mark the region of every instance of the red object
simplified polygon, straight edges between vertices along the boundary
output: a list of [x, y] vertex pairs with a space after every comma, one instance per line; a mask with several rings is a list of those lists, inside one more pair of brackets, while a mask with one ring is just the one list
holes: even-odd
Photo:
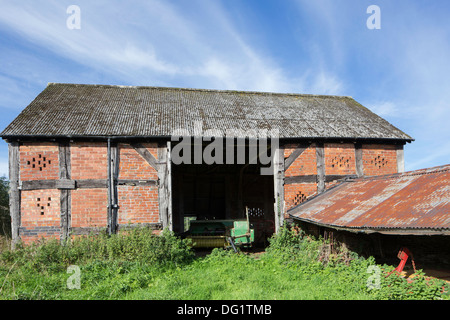
[[415, 272], [415, 267], [413, 257], [410, 251], [406, 247], [402, 247], [404, 248], [401, 248], [397, 256], [401, 261], [395, 270], [399, 272], [399, 273], [402, 272], [405, 265], [409, 256], [411, 259]]

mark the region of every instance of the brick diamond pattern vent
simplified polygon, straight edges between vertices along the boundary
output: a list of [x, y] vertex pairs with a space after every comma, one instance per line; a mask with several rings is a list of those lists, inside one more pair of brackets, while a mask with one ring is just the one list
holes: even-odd
[[349, 168], [351, 159], [349, 157], [337, 156], [333, 158], [331, 162], [331, 167], [336, 168]]
[[380, 169], [388, 164], [388, 161], [383, 157], [379, 155], [370, 161], [371, 164]]
[[299, 191], [294, 198], [294, 206], [299, 204], [305, 201], [306, 199], [306, 195], [304, 194], [300, 191]]
[[49, 165], [51, 164], [51, 160], [47, 159], [46, 157], [41, 154], [38, 154], [38, 155], [34, 157], [27, 161], [27, 165], [34, 169], [41, 171]]

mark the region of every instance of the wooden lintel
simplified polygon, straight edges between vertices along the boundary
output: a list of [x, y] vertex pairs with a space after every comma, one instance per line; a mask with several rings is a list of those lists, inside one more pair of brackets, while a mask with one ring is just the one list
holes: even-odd
[[75, 185], [75, 180], [64, 179], [60, 179], [58, 180], [37, 180], [21, 181], [21, 190], [29, 190], [50, 189], [75, 189], [76, 183]]
[[144, 180], [122, 179], [117, 181], [117, 185], [120, 186], [155, 186], [159, 183], [155, 180]]
[[[52, 189], [56, 189], [67, 190], [85, 188], [107, 188], [108, 183], [107, 179], [84, 179], [78, 180], [61, 179], [57, 180], [37, 180], [21, 181], [21, 190], [31, 190]], [[158, 186], [158, 180], [149, 180], [127, 179], [120, 179], [115, 181], [118, 186]]]
[[[291, 184], [310, 183], [318, 183], [319, 179], [319, 175], [303, 175], [301, 176], [289, 176], [285, 177], [285, 184]], [[324, 178], [324, 182], [329, 182], [341, 180], [346, 179], [352, 179], [357, 178], [357, 175], [325, 175]]]

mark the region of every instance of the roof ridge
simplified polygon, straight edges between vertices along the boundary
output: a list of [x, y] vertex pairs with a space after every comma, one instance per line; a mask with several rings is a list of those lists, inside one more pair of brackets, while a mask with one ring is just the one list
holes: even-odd
[[209, 92], [236, 93], [256, 94], [275, 95], [297, 96], [314, 97], [342, 98], [346, 98], [353, 99], [353, 96], [339, 95], [313, 94], [286, 92], [257, 91], [253, 90], [244, 90], [222, 89], [191, 88], [185, 87], [177, 87], [155, 86], [142, 86], [120, 85], [94, 84], [61, 83], [49, 82], [46, 87], [55, 85], [76, 86], [87, 86], [94, 87], [117, 88], [153, 89], [174, 90], [186, 91]]

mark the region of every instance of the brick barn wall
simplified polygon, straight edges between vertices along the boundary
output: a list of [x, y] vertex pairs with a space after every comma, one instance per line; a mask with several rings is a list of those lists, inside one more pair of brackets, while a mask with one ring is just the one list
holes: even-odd
[[[59, 237], [61, 232], [60, 223], [60, 190], [54, 189], [45, 190], [21, 190], [21, 224], [19, 230], [22, 239], [26, 244], [40, 237]], [[144, 186], [118, 185], [118, 221], [120, 225], [143, 223], [159, 223], [158, 187], [154, 185]], [[47, 142], [22, 143], [19, 148], [20, 162], [20, 181], [41, 180], [59, 180], [59, 151], [57, 143]], [[107, 227], [107, 188], [82, 188], [71, 190], [71, 228]], [[71, 142], [70, 147], [71, 179], [77, 180], [92, 179], [107, 180], [107, 144], [103, 142]], [[316, 145], [312, 144], [294, 161], [285, 173], [285, 177], [310, 176], [313, 180], [307, 183], [288, 183], [284, 185], [286, 210], [299, 204], [317, 192], [317, 184], [313, 179], [317, 174]], [[362, 155], [365, 176], [388, 174], [397, 172], [396, 146], [392, 145], [380, 145], [362, 144]], [[324, 143], [325, 175], [356, 175], [355, 152], [355, 145], [350, 143]], [[157, 171], [153, 168], [129, 144], [119, 144], [119, 179], [128, 180], [158, 180]], [[157, 159], [158, 147], [156, 143], [147, 143], [143, 146]], [[285, 145], [284, 154], [285, 160], [295, 150], [296, 145]], [[325, 187], [330, 187], [334, 183], [327, 183]]]
[[77, 189], [71, 191], [72, 202], [71, 213], [71, 226], [75, 228], [103, 228], [107, 227], [107, 188], [93, 189], [85, 188], [87, 189]]
[[20, 159], [20, 180], [39, 180], [58, 179], [59, 175], [59, 167], [58, 144], [54, 143], [29, 143], [26, 145], [22, 145], [19, 147]]
[[369, 176], [381, 175], [388, 174], [392, 174], [397, 172], [397, 158], [396, 147], [392, 145], [369, 145], [367, 144], [362, 146], [363, 152], [363, 157], [364, 175]]
[[[119, 168], [119, 179], [132, 179], [153, 180], [157, 180], [157, 171], [148, 164], [142, 156], [138, 154], [134, 148], [129, 145], [125, 144], [119, 144], [120, 155]], [[143, 146], [153, 155], [155, 159], [158, 159], [157, 152], [157, 144], [151, 143], [143, 144]]]
[[46, 190], [26, 190], [21, 192], [21, 214], [22, 212], [20, 231], [22, 240], [25, 244], [29, 244], [38, 238], [55, 238], [59, 239], [60, 231], [60, 192], [56, 189], [48, 189]]
[[[119, 225], [142, 223], [159, 223], [159, 217], [158, 192], [158, 186], [118, 186], [119, 209], [118, 214], [118, 221]], [[123, 144], [119, 144], [120, 155], [119, 166], [119, 179], [158, 180], [157, 171], [129, 145]], [[144, 143], [143, 146], [157, 159], [157, 143]]]
[[[315, 144], [313, 144], [306, 149], [305, 149], [301, 155], [293, 162], [285, 173], [285, 177], [315, 175], [317, 174], [316, 151]], [[306, 200], [306, 198], [312, 195], [317, 191], [317, 187], [316, 183], [293, 183], [291, 184], [285, 184], [284, 188], [285, 196], [285, 209], [287, 210], [297, 205]], [[296, 145], [286, 145], [284, 155], [285, 159], [288, 158], [295, 149]]]
[[159, 217], [158, 194], [158, 188], [155, 186], [120, 186], [118, 189], [118, 195], [120, 208], [118, 218], [119, 225], [133, 224], [138, 223], [159, 223]]
[[[368, 176], [390, 174], [397, 172], [397, 167], [396, 146], [392, 145], [383, 145], [363, 144], [362, 149], [364, 175]], [[325, 175], [357, 175], [356, 166], [355, 145], [352, 143], [324, 143], [325, 167]], [[285, 178], [300, 176], [317, 175], [316, 145], [313, 143], [294, 161], [285, 173]], [[307, 197], [314, 195], [317, 191], [317, 183], [289, 183], [284, 185], [285, 199], [285, 209], [288, 210], [306, 200]], [[295, 149], [296, 144], [285, 145], [284, 156], [286, 160]], [[326, 189], [336, 185], [337, 181], [332, 181], [325, 184]]]
[[70, 149], [71, 157], [71, 179], [107, 179], [107, 144], [102, 142], [78, 142], [76, 143], [71, 143]]
[[325, 175], [356, 175], [355, 149], [354, 144], [327, 143], [324, 145], [325, 159]]
[[[59, 238], [61, 234], [61, 226], [60, 189], [45, 189], [41, 190], [21, 190], [21, 214], [20, 237], [24, 243], [28, 244], [42, 237], [47, 238]], [[137, 186], [117, 185], [119, 206], [118, 215], [118, 224], [159, 223], [158, 189], [157, 185], [143, 186]], [[20, 162], [20, 181], [41, 180], [59, 180], [59, 143], [42, 142], [29, 142], [19, 146]], [[70, 190], [71, 198], [71, 215], [70, 228], [107, 228], [107, 213], [108, 193], [107, 188], [79, 188]], [[107, 144], [103, 142], [70, 142], [70, 178], [77, 181], [86, 179], [101, 180], [107, 180]], [[119, 144], [119, 179], [140, 180], [158, 180], [157, 171], [146, 162], [137, 152], [134, 148], [127, 144]], [[157, 159], [158, 147], [156, 143], [143, 143], [144, 147]]]
[[[19, 233], [23, 242], [28, 244], [41, 237], [46, 238], [59, 238], [60, 232], [60, 203], [59, 190], [52, 189], [46, 190], [23, 190], [21, 193], [21, 223], [19, 229]], [[20, 165], [20, 171], [19, 175], [21, 181], [46, 180], [51, 180], [58, 179], [59, 175], [59, 167], [58, 144], [47, 142], [43, 143], [35, 142], [31, 142], [19, 147]]]

